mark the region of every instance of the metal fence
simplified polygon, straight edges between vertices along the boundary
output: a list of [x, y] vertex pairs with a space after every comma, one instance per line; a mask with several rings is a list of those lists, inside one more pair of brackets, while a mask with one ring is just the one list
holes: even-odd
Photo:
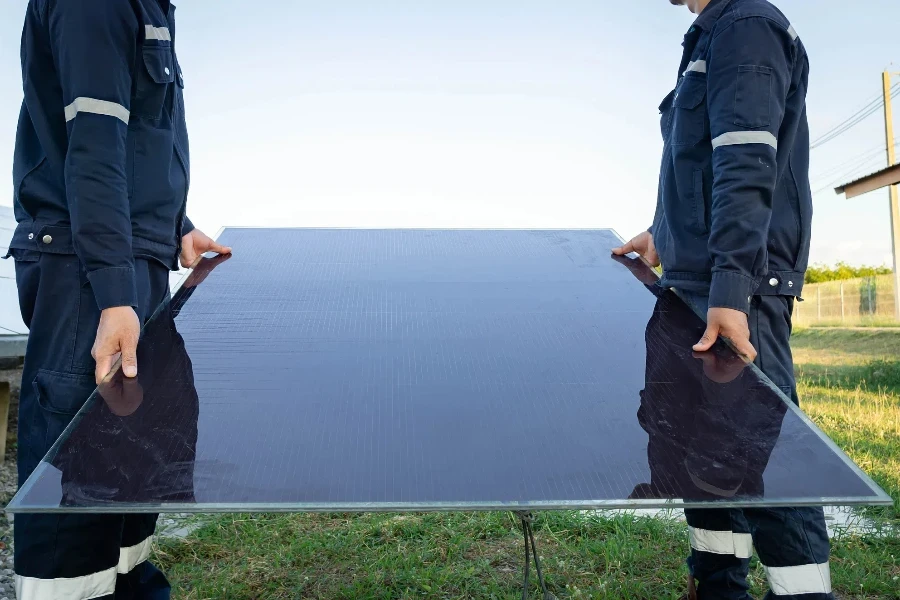
[[895, 322], [894, 293], [894, 279], [892, 274], [872, 277], [827, 282], [816, 284], [805, 284], [803, 292], [803, 302], [795, 302], [794, 323], [800, 325], [875, 325], [879, 323], [891, 324]]

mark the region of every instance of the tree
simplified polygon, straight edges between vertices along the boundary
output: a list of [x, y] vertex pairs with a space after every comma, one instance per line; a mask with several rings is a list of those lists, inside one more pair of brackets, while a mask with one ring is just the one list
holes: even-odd
[[863, 266], [855, 267], [843, 262], [839, 262], [833, 267], [829, 267], [825, 265], [813, 265], [808, 268], [805, 279], [806, 283], [819, 283], [828, 281], [845, 280], [849, 279], [873, 277], [879, 275], [887, 275], [893, 272], [891, 268], [883, 266], [878, 267], [872, 266]]

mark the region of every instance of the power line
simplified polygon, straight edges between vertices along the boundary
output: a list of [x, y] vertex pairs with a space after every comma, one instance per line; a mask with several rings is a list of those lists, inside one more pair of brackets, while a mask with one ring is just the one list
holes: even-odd
[[864, 162], [871, 157], [886, 152], [886, 146], [882, 144], [857, 155], [848, 160], [818, 172], [809, 178], [813, 181], [818, 181], [834, 175], [838, 171], [854, 165], [859, 162]]
[[[863, 163], [870, 162], [881, 153], [886, 153], [886, 147], [882, 146], [863, 153], [852, 158], [825, 171], [818, 173], [815, 177], [811, 177], [812, 181], [817, 184], [828, 178], [834, 177], [841, 178], [854, 171]], [[900, 142], [896, 142], [894, 148], [900, 148]]]
[[[836, 126], [818, 138], [811, 144], [810, 149], [815, 149], [833, 140], [851, 129], [877, 112], [883, 106], [884, 102], [883, 97], [879, 97], [869, 102], [865, 106]], [[896, 97], [900, 92], [900, 82], [891, 87], [891, 98]]]
[[[872, 156], [867, 158], [863, 158], [862, 163], [858, 159], [844, 164], [846, 165], [853, 164], [853, 166], [843, 170], [828, 182], [815, 189], [814, 194], [830, 189], [840, 184], [856, 178], [858, 176], [864, 176], [884, 165], [885, 161], [884, 157]], [[900, 146], [899, 142], [894, 146]], [[821, 179], [816, 183], [822, 183]], [[880, 151], [884, 151], [883, 147]]]
[[883, 96], [879, 94], [868, 102], [849, 117], [812, 142], [811, 146], [814, 147], [821, 145], [825, 139], [829, 137], [862, 115], [866, 115], [871, 114], [871, 111], [876, 110], [883, 104]]
[[829, 130], [818, 138], [812, 142], [811, 146], [816, 146], [821, 144], [824, 139], [830, 136], [864, 113], [866, 113], [874, 108], [877, 108], [884, 101], [880, 94], [871, 100], [864, 106], [855, 112], [849, 117]]

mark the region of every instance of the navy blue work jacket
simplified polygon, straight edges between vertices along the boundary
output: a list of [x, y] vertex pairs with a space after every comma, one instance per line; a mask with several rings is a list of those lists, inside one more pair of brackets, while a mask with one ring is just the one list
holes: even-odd
[[24, 99], [19, 118], [14, 158], [14, 208], [18, 224], [10, 249], [78, 255], [100, 308], [136, 305], [134, 257], [152, 258], [176, 269], [181, 237], [193, 228], [185, 215], [189, 176], [189, 151], [182, 90], [185, 84], [175, 50], [174, 6], [163, 0], [29, 0], [21, 45]]
[[809, 178], [809, 135], [805, 101], [809, 71], [808, 58], [800, 38], [785, 16], [766, 0], [713, 0], [696, 20], [685, 37], [677, 87], [660, 105], [664, 148], [656, 213], [651, 231], [663, 265], [662, 285], [710, 294], [710, 307], [725, 307], [748, 312], [752, 295], [800, 295], [808, 260], [812, 212]]

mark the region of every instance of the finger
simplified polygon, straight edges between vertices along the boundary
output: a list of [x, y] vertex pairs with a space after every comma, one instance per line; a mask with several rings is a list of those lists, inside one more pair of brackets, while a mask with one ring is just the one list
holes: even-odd
[[181, 263], [182, 267], [187, 268], [192, 267], [197, 257], [196, 253], [194, 253], [192, 249], [184, 248], [181, 254]]
[[211, 241], [210, 246], [210, 250], [219, 254], [230, 254], [232, 251], [231, 247], [227, 247], [220, 244], [214, 241]]
[[136, 355], [137, 339], [129, 336], [126, 340], [123, 341], [122, 354], [122, 366], [124, 375], [129, 378], [134, 378], [137, 374], [137, 360]]
[[634, 246], [633, 239], [620, 247], [613, 249], [613, 253], [618, 256], [621, 256], [635, 251]]
[[101, 356], [97, 357], [96, 356], [95, 377], [96, 384], [99, 386], [110, 371], [113, 363], [112, 356]]
[[750, 362], [754, 361], [757, 355], [757, 352], [749, 340], [744, 339], [739, 341], [732, 340], [735, 349], [739, 354]]
[[709, 324], [703, 336], [698, 343], [693, 346], [693, 350], [700, 352], [705, 352], [711, 349], [717, 340], [719, 332], [717, 327]]

